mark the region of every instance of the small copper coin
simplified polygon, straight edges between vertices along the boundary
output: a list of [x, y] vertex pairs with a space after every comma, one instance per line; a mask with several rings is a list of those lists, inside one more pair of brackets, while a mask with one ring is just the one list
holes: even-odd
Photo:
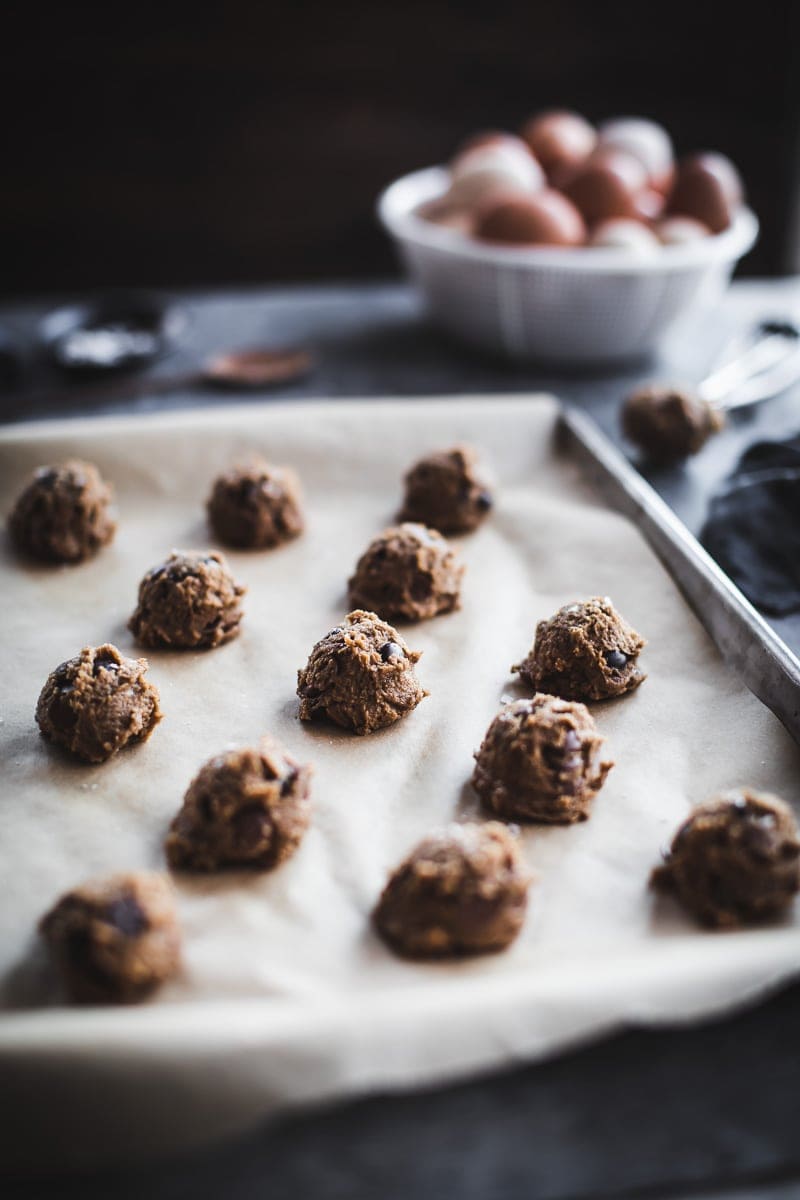
[[300, 379], [309, 373], [312, 367], [312, 357], [307, 351], [298, 349], [255, 349], [226, 352], [212, 357], [205, 365], [203, 373], [207, 382], [217, 387], [237, 389], [259, 388]]

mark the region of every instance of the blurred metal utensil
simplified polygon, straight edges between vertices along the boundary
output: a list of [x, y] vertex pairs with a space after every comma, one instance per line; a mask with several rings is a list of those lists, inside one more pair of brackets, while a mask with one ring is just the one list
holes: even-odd
[[714, 369], [693, 390], [653, 383], [636, 390], [624, 400], [621, 411], [622, 433], [643, 451], [650, 461], [660, 464], [674, 464], [700, 451], [707, 441], [724, 428], [724, 413], [777, 396], [800, 379], [800, 328], [792, 321], [784, 319], [763, 321], [746, 335], [738, 335], [728, 344]]
[[180, 374], [107, 380], [80, 387], [72, 387], [66, 394], [49, 389], [31, 394], [28, 400], [32, 408], [43, 404], [51, 408], [62, 393], [66, 404], [72, 406], [104, 400], [127, 400], [158, 395], [191, 388], [209, 388], [231, 391], [257, 391], [300, 380], [313, 370], [313, 358], [309, 351], [294, 347], [275, 348], [269, 347], [217, 352], [205, 360], [196, 369]]
[[734, 342], [734, 357], [729, 357], [730, 345], [721, 365], [700, 382], [696, 390], [700, 397], [717, 408], [727, 411], [763, 400], [778, 394], [800, 377], [800, 329], [786, 318], [761, 322], [746, 339], [736, 338]]

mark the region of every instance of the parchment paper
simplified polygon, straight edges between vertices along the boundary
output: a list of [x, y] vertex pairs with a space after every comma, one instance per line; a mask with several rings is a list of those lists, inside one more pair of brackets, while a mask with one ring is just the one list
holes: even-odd
[[[763, 930], [729, 934], [700, 933], [672, 904], [647, 892], [648, 872], [688, 807], [721, 788], [747, 783], [798, 801], [798, 751], [777, 722], [731, 674], [634, 527], [598, 505], [571, 464], [553, 454], [554, 402], [544, 398], [252, 406], [178, 415], [16, 427], [0, 435], [3, 511], [33, 466], [75, 454], [91, 458], [116, 485], [121, 523], [115, 543], [86, 566], [51, 569], [19, 565], [3, 543], [2, 798], [0, 805], [0, 996], [7, 1010], [0, 1022], [3, 1160], [92, 1161], [175, 1151], [243, 1130], [279, 1106], [369, 1089], [427, 1084], [546, 1053], [629, 1022], [674, 1022], [716, 1012], [753, 998], [798, 969], [800, 937], [796, 915]], [[538, 875], [524, 932], [509, 953], [454, 965], [409, 965], [394, 959], [369, 930], [368, 914], [389, 870], [429, 828], [476, 810], [469, 781], [473, 753], [503, 698], [520, 694], [507, 668], [529, 647], [536, 622], [561, 603], [605, 593], [650, 641], [643, 658], [649, 680], [631, 697], [593, 708], [617, 765], [583, 826], [524, 830], [524, 854]], [[162, 837], [194, 772], [209, 755], [270, 730], [315, 768], [315, 822], [297, 856], [274, 873], [176, 881], [185, 938], [185, 971], [149, 1004], [129, 1009], [71, 1009], [60, 1004], [33, 934], [35, 922], [61, 891], [92, 875], [122, 868], [162, 866]], [[211, 546], [202, 508], [214, 473], [253, 450], [297, 467], [306, 485], [309, 525], [304, 537], [274, 553], [229, 553], [234, 572], [249, 588], [243, 632], [235, 642], [209, 653], [148, 653], [166, 717], [149, 742], [98, 768], [71, 764], [40, 740], [32, 716], [47, 672], [86, 644], [113, 640], [125, 653], [137, 652], [125, 627], [142, 573], [173, 549]], [[418, 672], [431, 694], [408, 719], [366, 739], [297, 721], [295, 676], [313, 644], [346, 612], [345, 582], [360, 551], [394, 514], [403, 470], [417, 455], [459, 439], [474, 443], [497, 475], [500, 503], [483, 529], [458, 543], [468, 565], [462, 611], [404, 630], [408, 643], [424, 652]]]

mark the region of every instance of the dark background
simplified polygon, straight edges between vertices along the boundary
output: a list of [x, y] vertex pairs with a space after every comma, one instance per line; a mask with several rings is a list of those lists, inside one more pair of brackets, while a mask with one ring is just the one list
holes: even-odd
[[792, 0], [741, 7], [699, 0], [666, 4], [499, 0], [477, 5], [439, 0], [271, 3], [135, 4], [11, 4], [6, 10], [0, 55], [5, 172], [0, 197], [1, 291], [4, 295], [120, 284], [198, 284], [382, 276], [393, 270], [392, 254], [373, 217], [374, 199], [382, 186], [403, 172], [444, 159], [465, 133], [489, 126], [514, 127], [537, 107], [569, 105], [593, 118], [638, 112], [665, 122], [680, 149], [718, 148], [739, 162], [764, 227], [761, 242], [745, 269], [765, 275], [794, 266], [794, 166], [798, 135], [795, 47], [800, 26]]
[[[229, 3], [215, 7], [139, 4], [12, 3], [4, 11], [0, 37], [2, 184], [0, 188], [0, 291], [7, 295], [123, 284], [193, 285], [382, 276], [393, 269], [391, 250], [373, 220], [374, 197], [384, 184], [404, 171], [443, 159], [466, 132], [490, 125], [514, 126], [536, 107], [568, 104], [595, 118], [637, 111], [665, 122], [681, 151], [707, 146], [727, 151], [740, 165], [764, 231], [743, 269], [762, 274], [797, 269], [798, 3], [763, 0], [758, 4], [585, 2], [399, 3]], [[628, 1034], [563, 1058], [427, 1094], [366, 1100], [284, 1120], [247, 1141], [191, 1163], [33, 1186], [0, 1185], [7, 1197], [246, 1197], [426, 1197], [651, 1197], [731, 1186], [751, 1181], [753, 1200], [775, 1194], [766, 1180], [790, 1180], [780, 1195], [796, 1195], [800, 1166], [797, 1131], [798, 989], [793, 988], [763, 1007], [708, 1028]], [[311, 341], [321, 364], [299, 395], [399, 394], [534, 389], [552, 384], [525, 368], [481, 367], [428, 330], [406, 292], [337, 291], [254, 294], [251, 305], [226, 293], [195, 306], [187, 354], [198, 360], [215, 347], [271, 331]], [[791, 393], [732, 426], [706, 453], [704, 467], [667, 479], [669, 498], [685, 519], [729, 469], [745, 440], [795, 431], [795, 399]], [[71, 392], [13, 393], [3, 415], [17, 419], [54, 412], [147, 411], [166, 403], [195, 407], [202, 392], [122, 400], [102, 384], [89, 398]], [[611, 422], [630, 377], [557, 388]], [[754, 291], [750, 320], [791, 302], [788, 291]], [[13, 305], [16, 329], [32, 343], [42, 307]]]

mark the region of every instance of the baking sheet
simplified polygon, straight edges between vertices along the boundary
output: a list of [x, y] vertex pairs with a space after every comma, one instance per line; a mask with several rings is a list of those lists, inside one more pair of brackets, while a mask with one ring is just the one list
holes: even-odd
[[[0, 1126], [2, 1161], [99, 1161], [182, 1150], [244, 1129], [280, 1106], [368, 1089], [427, 1084], [546, 1053], [629, 1022], [673, 1022], [727, 1009], [758, 995], [799, 969], [800, 935], [796, 913], [763, 930], [720, 934], [698, 931], [670, 902], [647, 892], [647, 877], [663, 845], [691, 805], [719, 789], [746, 783], [798, 801], [800, 753], [774, 717], [733, 677], [636, 529], [598, 504], [573, 465], [552, 452], [557, 406], [548, 397], [247, 406], [194, 413], [15, 427], [0, 434], [0, 487], [3, 512], [33, 466], [73, 455], [90, 457], [116, 485], [121, 522], [115, 543], [90, 564], [53, 570], [16, 563], [3, 541], [2, 789], [0, 851], [0, 1070], [7, 1114]], [[650, 641], [642, 659], [650, 678], [634, 695], [592, 708], [617, 764], [585, 825], [523, 830], [525, 856], [537, 875], [524, 931], [509, 953], [456, 964], [412, 965], [394, 959], [370, 931], [367, 916], [389, 870], [429, 828], [477, 811], [469, 782], [473, 753], [502, 699], [523, 694], [507, 670], [529, 646], [536, 622], [566, 601], [605, 593]], [[297, 856], [272, 874], [176, 880], [185, 938], [185, 971], [149, 1004], [129, 1009], [70, 1009], [58, 1004], [32, 929], [59, 892], [94, 874], [128, 867], [163, 867], [160, 842], [190, 780], [202, 761], [230, 744], [251, 742], [267, 730], [315, 767], [313, 825]], [[254, 450], [297, 467], [305, 485], [309, 519], [307, 535], [276, 552], [228, 554], [235, 575], [249, 587], [241, 637], [208, 653], [149, 652], [150, 676], [160, 689], [165, 718], [149, 742], [98, 768], [69, 763], [39, 739], [32, 714], [47, 672], [85, 644], [113, 640], [124, 653], [137, 653], [126, 626], [142, 573], [173, 549], [211, 546], [202, 506], [215, 472]], [[457, 542], [467, 565], [463, 610], [402, 631], [423, 654], [417, 673], [431, 694], [408, 719], [366, 739], [296, 719], [295, 675], [313, 645], [346, 611], [345, 582], [360, 551], [397, 509], [402, 471], [415, 457], [461, 438], [475, 444], [498, 478], [499, 505], [484, 529]]]

